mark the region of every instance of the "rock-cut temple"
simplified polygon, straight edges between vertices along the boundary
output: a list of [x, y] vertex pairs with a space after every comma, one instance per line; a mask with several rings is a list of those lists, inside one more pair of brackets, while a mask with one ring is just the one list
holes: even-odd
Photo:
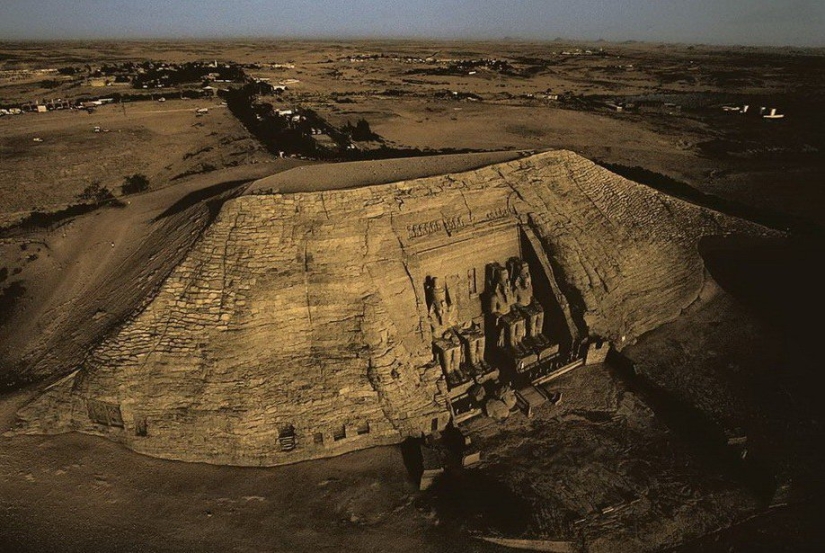
[[327, 456], [440, 431], [480, 412], [469, 390], [498, 380], [518, 388], [570, 369], [585, 361], [588, 340], [599, 337], [619, 349], [645, 332], [672, 319], [697, 297], [706, 277], [697, 246], [703, 235], [764, 231], [757, 226], [678, 200], [616, 175], [569, 151], [551, 151], [467, 172], [345, 190], [284, 194], [267, 188], [265, 179], [224, 204], [220, 213], [154, 295], [68, 374], [20, 413], [29, 432], [78, 431], [106, 436], [142, 453], [166, 458], [238, 465], [273, 465]]

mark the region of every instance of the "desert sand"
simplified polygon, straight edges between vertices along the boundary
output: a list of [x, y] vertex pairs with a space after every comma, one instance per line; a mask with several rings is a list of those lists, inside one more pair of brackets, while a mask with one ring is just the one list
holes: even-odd
[[[346, 161], [346, 151], [320, 156], [280, 152], [218, 97], [185, 100], [182, 89], [144, 92], [152, 97], [82, 109], [0, 116], [0, 440], [0, 551], [312, 551], [329, 548], [359, 551], [505, 551], [479, 536], [563, 540], [589, 551], [804, 550], [822, 536], [815, 521], [821, 509], [821, 407], [814, 381], [823, 297], [811, 262], [821, 250], [822, 195], [821, 51], [597, 43], [326, 43], [231, 41], [210, 43], [1, 44], [3, 70], [14, 71], [73, 66], [82, 58], [98, 66], [150, 59], [171, 63], [210, 60], [243, 64], [248, 77], [286, 83], [287, 91], [258, 99], [276, 109], [309, 109], [334, 130], [364, 118], [377, 138], [353, 142], [362, 161]], [[502, 423], [479, 417], [464, 424], [483, 456], [480, 466], [451, 474], [433, 489], [422, 493], [408, 471], [407, 445], [383, 445], [330, 458], [266, 468], [243, 468], [195, 447], [143, 452], [207, 464], [158, 459], [129, 450], [105, 429], [68, 427], [59, 401], [44, 390], [87, 364], [122, 386], [141, 379], [129, 376], [130, 330], [153, 327], [152, 313], [164, 311], [180, 274], [214, 258], [212, 247], [235, 230], [229, 218], [245, 216], [251, 230], [294, 225], [317, 247], [318, 287], [331, 287], [384, 250], [351, 251], [336, 245], [335, 233], [358, 232], [386, 199], [399, 213], [398, 190], [430, 190], [448, 209], [456, 180], [480, 203], [499, 185], [521, 193], [516, 214], [534, 217], [539, 236], [581, 295], [572, 296], [575, 318], [622, 350], [622, 364], [586, 366], [553, 381], [565, 400], [528, 418], [518, 412]], [[0, 108], [52, 98], [98, 98], [131, 89], [92, 86], [90, 78], [27, 74], [0, 78]], [[307, 271], [308, 262], [265, 233], [242, 246], [284, 256], [278, 265]], [[93, 182], [110, 190], [118, 200], [75, 215], [62, 215]], [[771, 122], [721, 110], [746, 103], [779, 107], [787, 118]], [[146, 174], [150, 190], [127, 196], [119, 190], [125, 176]], [[168, 358], [158, 357], [148, 393], [162, 396]], [[323, 357], [328, 336], [319, 331], [300, 353]], [[745, 454], [730, 451], [717, 437], [747, 435]], [[543, 173], [539, 161], [560, 157], [568, 164]], [[272, 291], [288, 289], [289, 275], [274, 277]], [[296, 200], [307, 209], [295, 216], [283, 199]], [[506, 63], [467, 65], [460, 60], [505, 59]], [[44, 224], [26, 224], [34, 211], [46, 214]], [[400, 158], [369, 160], [384, 148]], [[404, 319], [406, 312], [390, 309], [379, 317]], [[191, 338], [219, 344], [209, 332]], [[322, 217], [336, 221], [309, 232]], [[277, 347], [278, 334], [257, 346]], [[640, 179], [635, 183], [598, 165]], [[223, 254], [241, 268], [249, 261]], [[312, 140], [329, 147], [327, 133]], [[388, 282], [389, 271], [368, 278]]]

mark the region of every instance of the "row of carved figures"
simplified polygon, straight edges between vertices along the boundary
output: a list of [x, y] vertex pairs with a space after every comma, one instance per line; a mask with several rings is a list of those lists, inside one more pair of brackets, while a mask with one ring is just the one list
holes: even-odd
[[[499, 349], [518, 359], [532, 359], [531, 351], [546, 349], [549, 342], [542, 334], [544, 322], [544, 310], [533, 295], [533, 286], [529, 265], [518, 257], [508, 259], [507, 264], [492, 263], [487, 266], [486, 290], [482, 297], [482, 309], [487, 317], [488, 334]], [[457, 304], [451, 296], [451, 290], [437, 277], [428, 277], [425, 283], [425, 290], [435, 353], [448, 380], [464, 381], [468, 373], [484, 372], [489, 370], [484, 358], [486, 343], [485, 332], [475, 323], [458, 324]]]
[[540, 338], [544, 323], [544, 309], [534, 297], [532, 281], [529, 265], [519, 258], [509, 258], [506, 265], [495, 263], [488, 265], [488, 284], [485, 311], [492, 319], [495, 328], [496, 344], [501, 348], [517, 348], [527, 338]]

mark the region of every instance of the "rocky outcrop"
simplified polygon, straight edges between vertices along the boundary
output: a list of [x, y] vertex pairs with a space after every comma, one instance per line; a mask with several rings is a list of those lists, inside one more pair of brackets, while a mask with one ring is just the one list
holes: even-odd
[[541, 239], [549, 257], [560, 270], [556, 276], [590, 332], [608, 338], [620, 347], [653, 328], [676, 317], [682, 309], [696, 298], [704, 279], [703, 263], [697, 249], [698, 239], [705, 235], [745, 232], [768, 232], [762, 227], [684, 202], [618, 176], [571, 152], [552, 152], [535, 158], [513, 162], [522, 178], [507, 178], [520, 197], [519, 211], [525, 213]]
[[460, 311], [472, 316], [485, 265], [541, 245], [540, 257], [572, 329], [609, 338], [619, 346], [675, 316], [698, 295], [704, 274], [696, 243], [705, 234], [762, 231], [754, 225], [679, 201], [617, 176], [570, 152], [544, 153], [463, 173], [348, 190], [291, 194], [257, 193], [230, 200], [148, 305], [93, 351], [75, 376], [58, 384], [21, 414], [34, 430], [75, 430], [105, 434], [143, 453], [176, 459], [245, 465], [270, 465], [335, 454], [441, 429], [451, 417], [439, 368], [433, 364], [423, 285], [427, 275], [443, 275]]

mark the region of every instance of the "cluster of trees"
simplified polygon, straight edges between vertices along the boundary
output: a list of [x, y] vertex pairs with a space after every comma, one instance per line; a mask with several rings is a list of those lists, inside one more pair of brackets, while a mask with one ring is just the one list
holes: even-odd
[[124, 178], [124, 182], [121, 186], [121, 191], [123, 195], [138, 193], [148, 190], [149, 186], [149, 180], [144, 174], [137, 173]]
[[[280, 152], [287, 154], [298, 154], [306, 156], [318, 156], [318, 149], [308, 129], [312, 121], [297, 125], [285, 118], [275, 114], [272, 104], [266, 103], [255, 103], [255, 99], [258, 89], [256, 84], [250, 83], [242, 87], [234, 88], [222, 94], [231, 113], [254, 135], [261, 141], [270, 152], [276, 155]], [[304, 114], [311, 120], [311, 114]]]
[[[35, 228], [46, 228], [70, 218], [91, 212], [103, 206], [125, 207], [125, 203], [118, 199], [108, 187], [102, 186], [98, 180], [90, 184], [79, 193], [76, 197], [79, 202], [57, 211], [46, 211], [35, 208], [28, 216], [18, 223], [9, 227], [0, 228], [0, 237], [11, 236], [18, 232], [23, 232]], [[126, 177], [120, 189], [123, 195], [146, 191], [149, 187], [149, 178], [142, 174], [137, 173]]]
[[[107, 203], [115, 202], [116, 198], [109, 188], [101, 185], [100, 181], [93, 181], [76, 197], [84, 203], [90, 203], [94, 205], [101, 205]], [[121, 189], [122, 195], [126, 195], [143, 192], [149, 189], [149, 180], [147, 176], [141, 173], [137, 173], [125, 177]]]
[[[380, 149], [362, 151], [352, 146], [352, 142], [373, 141], [383, 142], [380, 136], [374, 132], [366, 119], [360, 118], [353, 125], [350, 121], [340, 127], [333, 126], [312, 109], [300, 108], [297, 113], [298, 117], [295, 121], [290, 117], [278, 115], [272, 104], [257, 101], [258, 85], [252, 82], [244, 86], [221, 92], [221, 97], [225, 99], [230, 112], [271, 152], [277, 155], [281, 152], [287, 155], [296, 154], [319, 159], [383, 159], [391, 157], [423, 155], [423, 151], [387, 148], [384, 144]], [[336, 146], [319, 144], [314, 135], [319, 131], [332, 139]]]
[[133, 83], [133, 88], [140, 88], [144, 85], [153, 86], [159, 83], [165, 86], [174, 86], [191, 83], [209, 83], [205, 79], [211, 72], [218, 75], [217, 79], [235, 82], [242, 82], [247, 78], [241, 66], [232, 64], [214, 67], [198, 62], [187, 62], [185, 63], [157, 67], [153, 66], [145, 68], [144, 72], [136, 74]]
[[342, 129], [353, 141], [368, 141], [379, 140], [381, 137], [372, 131], [368, 122], [363, 117], [356, 122], [354, 126], [348, 122]]
[[102, 186], [99, 181], [95, 181], [88, 186], [76, 197], [83, 202], [99, 205], [115, 199], [113, 193], [106, 187]]

